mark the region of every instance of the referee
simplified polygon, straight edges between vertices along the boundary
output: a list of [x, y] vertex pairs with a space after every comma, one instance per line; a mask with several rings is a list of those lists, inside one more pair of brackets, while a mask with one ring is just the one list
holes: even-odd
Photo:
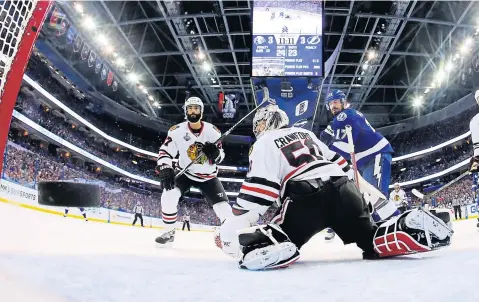
[[144, 227], [143, 222], [143, 216], [142, 216], [144, 213], [143, 207], [139, 201], [134, 208], [135, 217], [132, 225], [134, 226], [135, 225], [138, 218], [140, 219], [141, 225], [143, 227]]
[[187, 213], [184, 217], [183, 215], [183, 225], [182, 229], [184, 232], [185, 226], [187, 226], [189, 232], [190, 230], [190, 217]]

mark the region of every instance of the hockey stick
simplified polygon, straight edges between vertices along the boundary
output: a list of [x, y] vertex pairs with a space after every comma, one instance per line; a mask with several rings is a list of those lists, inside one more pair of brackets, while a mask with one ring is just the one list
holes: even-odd
[[[269, 95], [269, 91], [267, 87], [263, 87], [264, 96], [262, 101], [257, 107], [253, 109], [235, 124], [228, 130], [219, 137], [214, 143], [215, 145], [219, 142], [221, 141], [227, 136], [235, 129], [246, 119], [259, 109], [262, 105], [269, 101], [270, 101]], [[198, 162], [200, 158], [205, 154], [201, 151], [199, 155], [175, 176], [175, 180], [179, 178], [182, 175], [194, 164]]]
[[467, 170], [459, 176], [437, 190], [431, 193], [426, 195], [421, 193], [416, 189], [412, 189], [411, 193], [413, 194], [420, 199], [424, 199], [426, 197], [431, 197], [445, 189], [461, 179], [466, 176], [470, 174], [470, 171]]
[[352, 167], [354, 172], [355, 180], [357, 186], [359, 189], [359, 179], [358, 175], [357, 164], [355, 155], [353, 137], [352, 132], [352, 128], [350, 125], [346, 125], [346, 127], [345, 127], [348, 143], [350, 156], [351, 156]]

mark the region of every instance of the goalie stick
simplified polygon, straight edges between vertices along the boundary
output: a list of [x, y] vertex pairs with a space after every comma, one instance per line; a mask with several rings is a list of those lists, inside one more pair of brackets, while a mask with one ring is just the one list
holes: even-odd
[[[263, 99], [261, 103], [242, 118], [228, 130], [219, 137], [214, 143], [215, 145], [219, 142], [221, 141], [227, 136], [235, 129], [245, 120], [255, 112], [267, 102], [271, 101], [269, 94], [269, 90], [266, 86], [262, 88], [264, 94]], [[204, 153], [200, 151], [200, 154], [182, 170], [175, 176], [175, 180], [179, 178], [182, 175], [194, 164], [201, 158]]]
[[464, 177], [468, 175], [470, 175], [470, 171], [467, 170], [459, 176], [437, 190], [429, 194], [426, 194], [426, 195], [420, 192], [416, 189], [412, 189], [411, 193], [413, 194], [420, 199], [424, 199], [426, 197], [431, 197], [445, 189], [450, 186]]

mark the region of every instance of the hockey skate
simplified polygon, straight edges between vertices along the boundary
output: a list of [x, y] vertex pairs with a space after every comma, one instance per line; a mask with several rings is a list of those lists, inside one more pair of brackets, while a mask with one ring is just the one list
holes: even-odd
[[325, 241], [328, 242], [332, 242], [332, 241], [335, 237], [336, 233], [330, 228], [328, 228], [327, 231], [327, 233], [325, 237]]
[[170, 247], [172, 246], [175, 239], [175, 237], [176, 229], [174, 228], [167, 231], [155, 239], [155, 242], [159, 244], [157, 245], [160, 247]]
[[297, 246], [291, 242], [286, 234], [278, 226], [271, 224], [256, 227], [254, 232], [243, 233], [239, 235], [239, 242], [242, 247], [243, 256], [239, 263], [240, 268], [251, 270], [262, 270], [282, 268], [286, 268], [298, 260], [300, 256]]

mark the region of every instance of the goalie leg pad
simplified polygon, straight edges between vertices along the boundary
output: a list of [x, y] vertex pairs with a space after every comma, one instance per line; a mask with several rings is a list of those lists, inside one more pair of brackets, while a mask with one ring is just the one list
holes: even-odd
[[239, 235], [239, 241], [243, 249], [243, 257], [239, 264], [240, 268], [251, 270], [264, 270], [269, 269], [284, 268], [289, 266], [299, 259], [300, 255], [297, 247], [289, 239], [287, 235], [283, 232], [279, 226], [272, 224], [247, 229], [248, 233], [243, 233]]
[[406, 212], [397, 217], [392, 218], [378, 227], [374, 237], [374, 250], [378, 253], [380, 257], [387, 257], [432, 251], [441, 247], [448, 246], [453, 232], [442, 220], [425, 211], [415, 209]]

